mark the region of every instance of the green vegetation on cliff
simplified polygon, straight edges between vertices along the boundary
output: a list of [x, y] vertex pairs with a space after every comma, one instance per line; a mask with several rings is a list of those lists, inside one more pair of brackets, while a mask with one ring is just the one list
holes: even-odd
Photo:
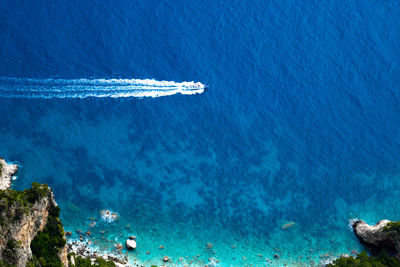
[[0, 266], [14, 266], [10, 264], [15, 264], [17, 259], [16, 250], [19, 246], [20, 248], [20, 242], [17, 241], [13, 239], [9, 239], [7, 242], [6, 248], [4, 249], [2, 253], [2, 257], [5, 261], [9, 263], [9, 264], [0, 262]]
[[42, 185], [34, 182], [31, 188], [23, 191], [18, 191], [10, 189], [8, 190], [0, 190], [0, 226], [4, 226], [7, 221], [10, 222], [17, 221], [21, 219], [23, 215], [28, 213], [36, 201], [46, 196], [48, 193], [49, 188], [46, 184]]
[[[18, 257], [17, 250], [21, 246], [21, 242], [8, 237], [4, 235], [7, 231], [3, 231], [14, 225], [18, 225], [19, 221], [27, 215], [29, 216], [35, 203], [45, 197], [51, 197], [50, 192], [50, 188], [45, 184], [41, 184], [34, 182], [31, 188], [23, 191], [18, 191], [10, 189], [6, 190], [0, 190], [0, 231], [0, 238], [5, 238], [6, 246], [2, 251], [0, 255], [0, 267], [15, 267], [18, 262]], [[32, 253], [32, 257], [26, 264], [27, 267], [64, 267], [59, 255], [61, 250], [66, 244], [62, 222], [59, 217], [60, 213], [60, 208], [56, 206], [51, 201], [47, 207], [48, 215], [46, 225], [42, 231], [39, 231], [31, 242], [30, 246]], [[70, 265], [70, 267], [82, 267], [91, 266], [91, 260], [76, 256], [72, 253], [68, 255], [68, 261], [74, 255], [75, 265]], [[95, 266], [106, 267], [115, 267], [114, 262], [105, 260], [98, 257], [95, 261]]]
[[38, 233], [32, 241], [30, 246], [32, 251], [33, 257], [31, 261], [26, 265], [29, 267], [33, 266], [50, 267], [62, 267], [63, 265], [58, 255], [66, 243], [66, 241], [64, 238], [64, 233], [62, 224], [59, 218], [60, 208], [57, 206], [53, 206], [49, 212], [48, 220], [44, 229]]
[[400, 233], [400, 221], [396, 221], [398, 222], [390, 222], [384, 227], [384, 231], [388, 233], [390, 236], [395, 237], [399, 235]]
[[0, 260], [0, 267], [16, 267], [16, 265], [11, 265]]
[[385, 250], [383, 250], [376, 256], [368, 256], [365, 251], [358, 254], [354, 257], [341, 257], [336, 259], [333, 263], [326, 265], [330, 267], [336, 266], [341, 267], [354, 267], [358, 266], [367, 267], [400, 267], [400, 262], [395, 258], [387, 254]]
[[[21, 221], [24, 216], [29, 215], [33, 206], [36, 202], [49, 195], [50, 190], [47, 185], [41, 185], [38, 183], [32, 183], [32, 187], [23, 191], [18, 191], [9, 189], [7, 190], [0, 190], [0, 238], [3, 238], [6, 246], [2, 251], [0, 259], [3, 259], [0, 263], [0, 267], [5, 266], [11, 266], [16, 265], [19, 259], [18, 253], [18, 249], [21, 245], [21, 242], [13, 239], [7, 236], [8, 230], [11, 229]], [[51, 215], [47, 223], [46, 228], [51, 226], [51, 218], [59, 220], [57, 212], [55, 211], [50, 211]], [[55, 210], [59, 207], [54, 207]], [[40, 266], [39, 264], [34, 266]]]

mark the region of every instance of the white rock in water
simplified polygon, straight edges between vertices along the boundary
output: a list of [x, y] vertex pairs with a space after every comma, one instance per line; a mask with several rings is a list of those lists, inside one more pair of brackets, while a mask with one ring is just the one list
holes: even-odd
[[387, 220], [382, 220], [377, 223], [378, 224], [372, 225], [368, 225], [365, 221], [361, 220], [357, 220], [352, 225], [354, 232], [359, 239], [368, 244], [371, 244], [377, 246], [382, 246], [383, 244], [390, 243], [390, 237], [385, 230], [385, 226], [391, 221]]
[[12, 177], [17, 171], [18, 169], [18, 165], [14, 164], [7, 164], [5, 160], [4, 159], [0, 159], [0, 190], [3, 190], [10, 189], [11, 185]]
[[135, 240], [131, 239], [127, 239], [126, 242], [126, 246], [128, 250], [132, 250], [136, 249], [137, 245]]

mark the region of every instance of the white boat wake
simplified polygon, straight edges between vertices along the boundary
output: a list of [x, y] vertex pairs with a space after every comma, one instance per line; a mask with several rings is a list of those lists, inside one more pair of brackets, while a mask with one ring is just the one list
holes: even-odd
[[40, 79], [20, 78], [0, 77], [0, 97], [21, 98], [76, 98], [99, 97], [109, 97], [113, 98], [130, 97], [135, 97], [139, 98], [148, 97], [156, 97], [167, 96], [177, 94], [181, 94], [190, 95], [203, 93], [206, 88], [206, 86], [200, 82], [192, 82], [157, 81], [152, 79], [59, 79]]

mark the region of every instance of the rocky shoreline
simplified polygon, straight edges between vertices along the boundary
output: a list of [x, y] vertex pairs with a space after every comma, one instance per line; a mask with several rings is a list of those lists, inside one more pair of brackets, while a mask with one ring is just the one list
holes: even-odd
[[[0, 266], [24, 267], [27, 266], [51, 266], [75, 266], [75, 267], [91, 265], [126, 267], [130, 267], [127, 256], [119, 255], [113, 255], [105, 253], [100, 253], [91, 247], [87, 243], [80, 241], [73, 241], [68, 244], [67, 241], [68, 232], [64, 232], [63, 226], [59, 217], [60, 209], [55, 201], [54, 195], [50, 187], [45, 184], [33, 183], [31, 188], [23, 191], [11, 190], [11, 186], [12, 176], [18, 171], [18, 166], [14, 164], [8, 164], [4, 159], [0, 159]], [[128, 242], [133, 250], [133, 242]], [[115, 216], [111, 211], [110, 216]]]
[[[50, 187], [36, 183], [32, 183], [32, 188], [22, 191], [10, 190], [12, 177], [18, 171], [18, 166], [14, 164], [8, 164], [4, 159], [0, 159], [0, 267], [4, 263], [19, 267], [26, 266], [33, 266], [37, 260], [32, 244], [39, 241], [39, 247], [47, 244], [41, 244], [40, 235], [47, 235], [51, 238], [58, 235], [58, 242], [63, 241], [58, 245], [56, 256], [62, 266], [73, 266], [78, 267], [87, 265], [78, 265], [82, 261], [91, 265], [126, 267], [145, 266], [139, 263], [129, 264], [127, 252], [123, 254], [122, 249], [136, 250], [136, 235], [127, 237], [125, 244], [117, 243], [113, 244], [114, 248], [110, 253], [102, 253], [94, 246], [90, 238], [92, 234], [91, 230], [86, 231], [86, 236], [83, 231], [77, 229], [75, 235], [71, 232], [64, 232], [62, 224], [59, 218], [59, 207], [55, 201], [53, 193]], [[354, 262], [376, 262], [381, 263], [383, 250], [385, 254], [384, 261], [395, 261], [400, 267], [400, 222], [394, 222], [387, 220], [382, 220], [372, 226], [361, 220], [354, 220], [350, 223], [354, 233], [360, 241], [369, 251], [371, 256], [353, 251], [351, 255], [345, 254], [334, 260], [323, 260], [319, 263], [328, 266], [354, 266]], [[118, 213], [107, 210], [100, 210], [101, 219], [108, 223], [118, 220]], [[280, 227], [284, 230], [295, 226], [295, 223], [290, 221]], [[166, 256], [161, 259], [163, 264], [172, 263], [172, 259]], [[95, 219], [91, 218], [89, 228], [96, 225]], [[51, 227], [53, 230], [55, 224], [59, 232], [51, 232]], [[210, 249], [214, 246], [207, 242], [206, 249]], [[332, 255], [322, 255], [322, 258], [328, 258]], [[266, 259], [267, 264], [272, 264], [271, 260]], [[279, 259], [279, 255], [275, 254], [274, 259]], [[99, 264], [99, 261], [103, 261], [105, 265]], [[54, 226], [49, 227], [50, 223]]]
[[[100, 216], [99, 218], [95, 217], [88, 217], [89, 224], [84, 228], [67, 231], [65, 233], [68, 245], [68, 253], [72, 253], [85, 258], [89, 258], [93, 260], [99, 257], [109, 261], [113, 261], [118, 266], [133, 266], [129, 263], [128, 256], [128, 251], [132, 251], [136, 249], [137, 246], [136, 241], [136, 236], [133, 235], [127, 236], [125, 244], [108, 240], [109, 248], [114, 248], [110, 250], [105, 251], [96, 246], [97, 240], [93, 235], [94, 228], [99, 222], [97, 221], [101, 219], [101, 223], [111, 223], [119, 219], [118, 213], [107, 209], [104, 209], [99, 212]], [[142, 266], [136, 260], [134, 266]], [[105, 230], [99, 230], [100, 233], [104, 234]], [[122, 252], [126, 249], [125, 253]]]
[[400, 266], [400, 221], [395, 222], [387, 220], [382, 220], [373, 225], [368, 225], [364, 220], [355, 219], [350, 222], [353, 232], [363, 245], [368, 249], [369, 253], [365, 251], [351, 255], [345, 254], [329, 263], [326, 265], [329, 267], [340, 266], [338, 267], [353, 266], [384, 266], [395, 267]]
[[358, 238], [369, 250], [373, 254], [377, 254], [381, 250], [385, 250], [392, 254], [394, 254], [397, 259], [400, 260], [400, 235], [398, 235], [398, 229], [395, 228], [399, 226], [399, 223], [388, 221], [390, 220], [382, 220], [378, 222], [374, 225], [368, 225], [365, 221], [361, 220], [357, 220], [353, 222], [352, 228], [355, 234]]
[[8, 164], [4, 159], [0, 158], [0, 190], [5, 190], [10, 189], [12, 180], [12, 176], [16, 173], [18, 169], [18, 165], [14, 164]]
[[[88, 242], [80, 241], [71, 241], [73, 242], [67, 244], [68, 248], [68, 254], [73, 253], [77, 256], [81, 256], [81, 257], [89, 259], [93, 262], [98, 258], [101, 258], [107, 261], [113, 261], [116, 267], [131, 267], [133, 266], [128, 263], [128, 259], [127, 256], [120, 256], [114, 255], [107, 253], [101, 253], [97, 250], [86, 243]], [[75, 256], [72, 256], [72, 261], [75, 262], [75, 259], [74, 261]]]

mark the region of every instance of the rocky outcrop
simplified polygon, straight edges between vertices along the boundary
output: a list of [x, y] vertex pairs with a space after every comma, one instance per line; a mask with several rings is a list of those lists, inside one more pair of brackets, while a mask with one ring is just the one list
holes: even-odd
[[75, 257], [80, 257], [94, 261], [99, 258], [101, 258], [107, 261], [112, 261], [116, 266], [127, 267], [131, 267], [133, 266], [128, 263], [128, 260], [127, 255], [115, 254], [100, 253], [99, 251], [94, 250], [94, 248], [88, 245], [87, 242], [77, 241], [73, 241], [73, 242], [68, 244], [68, 253], [71, 253], [70, 262], [75, 261]]
[[127, 239], [126, 242], [126, 247], [128, 250], [132, 250], [136, 249], [137, 245], [135, 240], [133, 239]]
[[[26, 267], [27, 263], [31, 266], [39, 266], [45, 261], [46, 266], [53, 266], [55, 261], [59, 267], [59, 263], [65, 266], [69, 266], [69, 257], [71, 261], [71, 265], [75, 265], [75, 255], [80, 258], [81, 263], [85, 266], [99, 264], [99, 258], [105, 260], [109, 264], [113, 263], [117, 266], [122, 267], [127, 266], [131, 267], [128, 262], [127, 256], [102, 254], [89, 248], [85, 243], [80, 243], [74, 242], [68, 246], [61, 221], [59, 217], [60, 210], [55, 201], [52, 190], [46, 185], [41, 185], [38, 183], [32, 183], [32, 188], [21, 191], [10, 190], [12, 177], [17, 172], [18, 165], [8, 164], [2, 159], [0, 159], [0, 266], [11, 266]], [[103, 212], [112, 220], [118, 219], [118, 215], [110, 211]], [[86, 234], [90, 237], [92, 232], [87, 230]], [[73, 234], [71, 232], [67, 232], [69, 236]], [[136, 244], [129, 244], [136, 247]], [[58, 251], [56, 256], [54, 251]], [[68, 255], [69, 251], [73, 254]]]
[[6, 190], [10, 188], [11, 186], [12, 176], [17, 172], [18, 168], [18, 166], [14, 164], [7, 164], [5, 160], [0, 158], [0, 190]]
[[[0, 202], [0, 260], [19, 267], [26, 266], [26, 263], [32, 258], [31, 243], [37, 234], [44, 229], [48, 221], [49, 213], [53, 207], [57, 207], [52, 191], [48, 186], [38, 184], [29, 190], [19, 192], [11, 190], [0, 191], [1, 195]], [[60, 251], [59, 256], [64, 265], [68, 267], [67, 252], [67, 248], [65, 245]]]
[[395, 230], [388, 227], [392, 222], [388, 220], [380, 220], [377, 224], [373, 225], [368, 225], [365, 221], [361, 220], [356, 220], [352, 225], [354, 233], [360, 240], [363, 243], [369, 248], [370, 248], [372, 252], [376, 251], [377, 252], [381, 250], [381, 249], [385, 249], [391, 252], [395, 253], [397, 258], [400, 259], [400, 237]]
[[372, 225], [368, 225], [365, 221], [361, 220], [359, 220], [354, 222], [353, 227], [354, 232], [357, 237], [363, 242], [372, 245], [376, 246], [380, 246], [384, 244], [389, 244], [389, 246], [392, 242], [388, 234], [384, 229], [384, 228], [390, 221], [386, 220], [382, 220], [377, 223], [378, 224]]

